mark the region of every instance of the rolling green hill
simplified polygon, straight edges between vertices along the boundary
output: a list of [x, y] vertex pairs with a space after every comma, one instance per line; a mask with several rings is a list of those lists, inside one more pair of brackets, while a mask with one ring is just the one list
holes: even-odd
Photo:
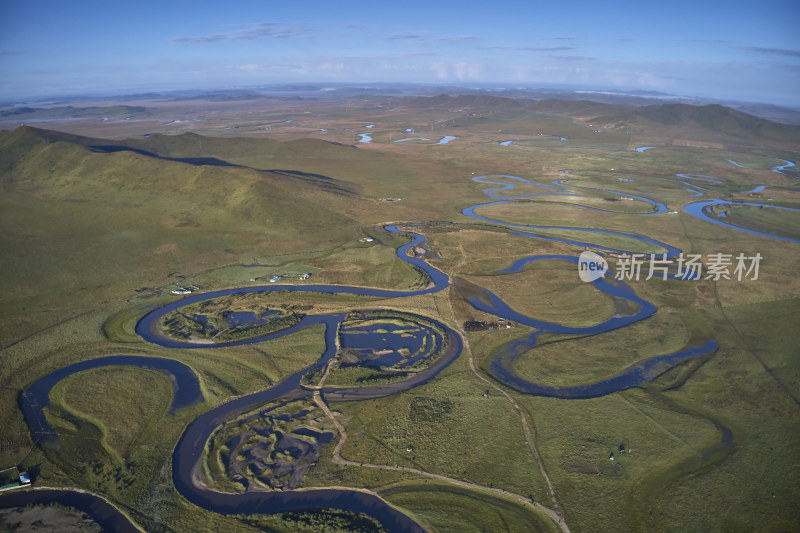
[[641, 133], [657, 131], [674, 138], [700, 138], [704, 136], [733, 143], [745, 141], [771, 141], [796, 147], [800, 141], [800, 127], [772, 122], [720, 105], [695, 106], [684, 104], [664, 104], [660, 105], [638, 107], [615, 113], [599, 115], [590, 120], [594, 124], [613, 124], [615, 128]]
[[627, 107], [585, 100], [573, 100], [569, 101], [565, 100], [549, 98], [535, 102], [527, 106], [529, 110], [535, 111], [540, 113], [574, 117], [582, 117], [597, 116], [601, 114], [619, 113]]
[[284, 142], [260, 138], [209, 137], [192, 133], [186, 133], [179, 135], [168, 135], [156, 134], [146, 138], [128, 140], [114, 143], [150, 151], [164, 157], [201, 157], [214, 156], [224, 158], [233, 158], [252, 155], [254, 153], [276, 157], [299, 156], [332, 157], [342, 157], [342, 152], [357, 151], [355, 147], [312, 138]]
[[626, 106], [586, 100], [565, 100], [549, 98], [533, 102], [491, 95], [467, 95], [451, 96], [442, 94], [434, 97], [408, 97], [397, 99], [398, 104], [413, 111], [457, 113], [460, 117], [448, 119], [455, 125], [468, 126], [473, 124], [501, 126], [500, 121], [517, 122], [524, 120], [547, 124], [547, 119], [574, 119], [581, 123], [588, 123], [607, 132], [617, 132], [641, 136], [712, 142], [734, 146], [757, 141], [776, 149], [792, 149], [800, 143], [800, 126], [777, 123], [717, 104], [698, 106], [676, 103], [641, 106]]
[[[0, 133], [0, 225], [3, 229], [0, 271], [5, 286], [15, 288], [0, 295], [3, 318], [0, 328], [0, 345], [6, 346], [35, 327], [79, 313], [98, 302], [135, 296], [135, 288], [160, 286], [174, 281], [169, 274], [187, 274], [226, 264], [237, 264], [248, 258], [330, 249], [358, 239], [362, 227], [384, 221], [386, 205], [353, 192], [351, 185], [300, 170], [269, 171], [171, 160], [134, 150], [102, 152], [96, 148], [113, 142], [26, 127]], [[175, 148], [162, 153], [184, 153]], [[177, 141], [189, 143], [193, 137]], [[155, 139], [148, 147], [155, 148]]]
[[461, 95], [453, 97], [446, 94], [442, 94], [432, 97], [409, 97], [398, 99], [398, 104], [411, 110], [417, 110], [451, 112], [463, 113], [467, 115], [479, 115], [486, 118], [500, 119], [507, 119], [517, 117], [522, 113], [526, 113], [526, 104], [519, 100], [488, 95]]

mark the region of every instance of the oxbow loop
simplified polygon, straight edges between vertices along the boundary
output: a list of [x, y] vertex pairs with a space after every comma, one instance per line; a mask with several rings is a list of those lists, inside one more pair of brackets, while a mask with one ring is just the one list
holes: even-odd
[[608, 270], [608, 263], [603, 257], [596, 253], [588, 250], [582, 252], [579, 257], [579, 275], [581, 280], [585, 282], [592, 282], [603, 277]]

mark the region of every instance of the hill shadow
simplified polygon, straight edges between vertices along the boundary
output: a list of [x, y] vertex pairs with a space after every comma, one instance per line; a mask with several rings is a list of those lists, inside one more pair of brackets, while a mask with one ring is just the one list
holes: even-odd
[[333, 192], [344, 194], [355, 194], [353, 191], [343, 186], [334, 178], [323, 175], [294, 170], [282, 169], [261, 169], [237, 164], [221, 159], [213, 157], [167, 157], [145, 150], [122, 145], [92, 145], [87, 147], [92, 151], [102, 153], [111, 153], [127, 151], [141, 155], [167, 161], [189, 164], [195, 166], [210, 166], [246, 169], [258, 172], [266, 172], [301, 180], [321, 187]]

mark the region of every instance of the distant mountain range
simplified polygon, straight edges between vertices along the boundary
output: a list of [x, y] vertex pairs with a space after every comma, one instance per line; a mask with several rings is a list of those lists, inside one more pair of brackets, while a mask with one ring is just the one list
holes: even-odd
[[[189, 90], [145, 93], [102, 97], [106, 100], [133, 102], [147, 100], [178, 101], [188, 100], [237, 101], [265, 98], [298, 99], [322, 99], [421, 96], [429, 97], [444, 94], [451, 96], [466, 95], [497, 96], [529, 102], [548, 100], [591, 102], [629, 107], [650, 106], [662, 103], [677, 103], [698, 106], [713, 104], [723, 105], [768, 120], [789, 124], [800, 124], [800, 109], [759, 103], [718, 100], [707, 98], [681, 96], [655, 91], [596, 90], [560, 88], [497, 87], [402, 84], [281, 84], [230, 89], [210, 90]], [[101, 97], [73, 96], [46, 101], [28, 102], [24, 104], [27, 108], [99, 101]], [[19, 102], [0, 102], [0, 108], [21, 107]], [[11, 116], [0, 110], [0, 122]]]
[[71, 106], [37, 107], [26, 106], [20, 107], [14, 107], [0, 111], [0, 121], [7, 120], [17, 120], [22, 121], [44, 119], [91, 118], [101, 118], [105, 117], [117, 119], [138, 118], [149, 115], [147, 108], [140, 106], [117, 105], [113, 106], [101, 106], [79, 107]]
[[420, 110], [443, 110], [459, 112], [463, 114], [479, 113], [484, 117], [495, 119], [522, 118], [527, 114], [542, 114], [571, 118], [606, 131], [618, 131], [641, 135], [657, 135], [677, 139], [695, 139], [733, 144], [752, 141], [767, 141], [787, 149], [792, 149], [800, 144], [800, 126], [775, 122], [718, 104], [694, 105], [679, 103], [660, 103], [655, 105], [639, 106], [619, 105], [586, 100], [564, 100], [552, 98], [530, 101], [481, 94], [452, 96], [441, 94], [433, 97], [407, 97], [395, 100], [395, 105], [402, 105]]
[[679, 129], [683, 131], [701, 129], [745, 139], [755, 138], [800, 144], [800, 126], [781, 124], [751, 115], [725, 106], [714, 104], [699, 106], [692, 106], [684, 104], [662, 104], [658, 105], [639, 107], [596, 117], [592, 121], [604, 124], [614, 124], [618, 127], [633, 128], [639, 127], [650, 128], [657, 126]]

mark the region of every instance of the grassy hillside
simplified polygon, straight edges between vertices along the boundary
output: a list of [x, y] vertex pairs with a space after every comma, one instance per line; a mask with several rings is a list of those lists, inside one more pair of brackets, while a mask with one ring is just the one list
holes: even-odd
[[529, 105], [528, 109], [541, 113], [573, 117], [587, 117], [620, 112], [625, 109], [623, 106], [608, 104], [585, 100], [569, 101], [557, 99], [544, 99]]
[[226, 158], [237, 158], [255, 153], [280, 157], [313, 153], [316, 157], [342, 157], [344, 151], [355, 151], [356, 147], [315, 139], [302, 139], [284, 142], [260, 138], [235, 138], [202, 136], [194, 133], [186, 133], [178, 136], [157, 134], [147, 138], [124, 141], [118, 144], [150, 151], [164, 157], [199, 157], [216, 156]]
[[250, 258], [331, 249], [361, 237], [361, 227], [383, 221], [385, 205], [352, 192], [330, 180], [291, 171], [269, 172], [250, 169], [188, 164], [126, 151], [99, 153], [86, 146], [88, 139], [24, 127], [0, 136], [0, 223], [3, 227], [0, 272], [6, 285], [15, 289], [3, 292], [0, 342], [4, 347], [40, 328], [65, 319], [109, 299], [131, 298], [139, 290], [178, 281], [182, 276], [220, 265], [246, 262]]
[[783, 146], [788, 149], [795, 147], [800, 143], [800, 127], [772, 122], [720, 105], [693, 106], [685, 104], [662, 104], [664, 105], [645, 106], [615, 113], [605, 113], [590, 120], [594, 124], [604, 124], [615, 129], [622, 129], [639, 134], [661, 133], [675, 139], [700, 139], [735, 144], [745, 142], [770, 142], [777, 146]]

